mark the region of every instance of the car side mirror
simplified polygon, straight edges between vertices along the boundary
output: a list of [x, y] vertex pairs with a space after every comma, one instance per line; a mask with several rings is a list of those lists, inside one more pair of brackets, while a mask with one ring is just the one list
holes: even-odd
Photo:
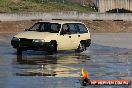
[[28, 31], [28, 29], [25, 29], [25, 31]]

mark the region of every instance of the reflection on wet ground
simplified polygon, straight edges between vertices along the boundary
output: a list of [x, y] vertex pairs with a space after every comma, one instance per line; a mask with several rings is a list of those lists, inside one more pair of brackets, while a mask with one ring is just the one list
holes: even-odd
[[[100, 45], [93, 42], [91, 46], [84, 52], [80, 54], [74, 53], [74, 51], [66, 51], [60, 52], [57, 54], [52, 55], [48, 55], [44, 52], [37, 51], [33, 51], [23, 52], [23, 56], [17, 56], [16, 54], [16, 50], [11, 47], [10, 45], [10, 41], [11, 35], [7, 35], [9, 36], [2, 36], [0, 41], [0, 84], [0, 88], [82, 88], [82, 87], [79, 82], [80, 71], [83, 66], [86, 70], [88, 70], [90, 79], [128, 79], [132, 80], [132, 49], [116, 47]], [[130, 88], [130, 86], [88, 86], [88, 88]]]
[[49, 76], [62, 77], [60, 76], [65, 77], [69, 77], [69, 76], [73, 77], [77, 77], [78, 76], [79, 78], [79, 72], [78, 74], [79, 67], [77, 68], [73, 67], [75, 66], [79, 64], [80, 64], [84, 63], [85, 59], [90, 60], [90, 57], [89, 56], [81, 55], [76, 55], [78, 54], [74, 55], [75, 54], [71, 55], [67, 54], [63, 55], [65, 54], [60, 55], [56, 54], [58, 55], [46, 55], [34, 56], [34, 55], [29, 57], [27, 56], [17, 56], [17, 61], [13, 63], [16, 64], [15, 67], [17, 71], [20, 70], [20, 72], [16, 73], [17, 77], [18, 75], [21, 76]]

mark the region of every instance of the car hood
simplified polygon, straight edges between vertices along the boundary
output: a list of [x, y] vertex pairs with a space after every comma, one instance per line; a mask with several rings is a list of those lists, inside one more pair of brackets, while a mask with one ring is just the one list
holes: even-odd
[[21, 38], [34, 39], [43, 39], [47, 37], [57, 35], [57, 33], [43, 32], [29, 31], [25, 32], [23, 32], [16, 35], [13, 37]]

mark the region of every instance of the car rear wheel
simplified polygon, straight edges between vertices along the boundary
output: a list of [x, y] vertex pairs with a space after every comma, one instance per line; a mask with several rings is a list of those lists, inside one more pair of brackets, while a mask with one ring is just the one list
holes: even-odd
[[80, 53], [86, 50], [86, 44], [84, 43], [80, 43], [78, 47], [75, 51], [75, 52]]

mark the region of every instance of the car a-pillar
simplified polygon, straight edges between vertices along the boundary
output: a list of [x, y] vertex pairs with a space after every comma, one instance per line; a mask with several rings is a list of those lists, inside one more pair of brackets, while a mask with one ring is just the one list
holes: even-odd
[[57, 41], [55, 40], [51, 40], [49, 44], [48, 53], [51, 54], [57, 53]]

